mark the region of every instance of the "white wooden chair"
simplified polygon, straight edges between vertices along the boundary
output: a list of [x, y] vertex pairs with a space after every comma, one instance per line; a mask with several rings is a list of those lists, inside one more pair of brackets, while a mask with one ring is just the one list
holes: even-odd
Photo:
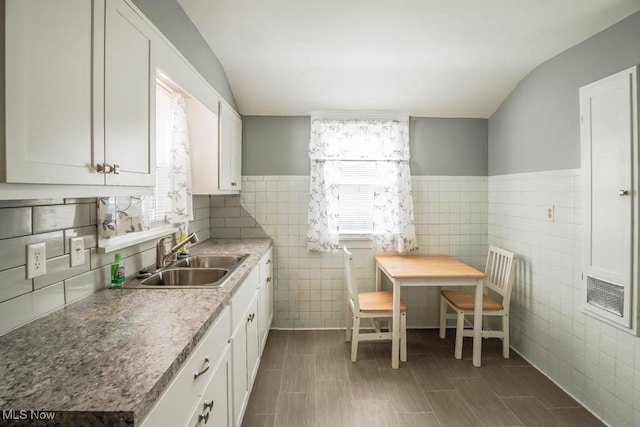
[[[368, 292], [359, 293], [356, 280], [354, 278], [352, 263], [352, 254], [344, 246], [343, 255], [348, 293], [348, 304], [350, 312], [348, 318], [346, 332], [346, 341], [352, 341], [351, 361], [356, 363], [357, 359], [358, 342], [362, 341], [383, 340], [392, 340], [391, 327], [393, 311], [393, 293], [388, 291]], [[406, 319], [407, 305], [401, 300], [400, 305], [400, 343], [401, 359], [406, 361]], [[374, 332], [366, 333], [360, 333], [361, 319], [370, 319]], [[389, 330], [385, 332], [381, 331], [379, 321], [386, 320], [389, 324]]]
[[[505, 250], [490, 245], [485, 271], [482, 316], [498, 316], [502, 318], [502, 330], [489, 330], [483, 326], [482, 334], [483, 338], [493, 337], [503, 339], [503, 358], [509, 358], [509, 310], [511, 293], [514, 281], [514, 254]], [[466, 315], [473, 316], [475, 304], [475, 292], [471, 291], [446, 289], [441, 291], [440, 318], [440, 338], [445, 338], [447, 319], [457, 319], [456, 327], [455, 356], [459, 360], [462, 356], [462, 345], [464, 336], [473, 336], [473, 330], [464, 328]], [[495, 294], [497, 298], [491, 297], [490, 292]], [[448, 312], [449, 306], [454, 312]]]

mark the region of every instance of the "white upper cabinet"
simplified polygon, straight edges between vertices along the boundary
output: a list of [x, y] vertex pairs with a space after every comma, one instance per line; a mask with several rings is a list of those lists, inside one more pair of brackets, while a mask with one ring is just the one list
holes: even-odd
[[[73, 0], [5, 0], [5, 128], [4, 140], [6, 156], [0, 163], [0, 173], [4, 168], [4, 183], [19, 183], [150, 186], [154, 184], [153, 116], [155, 92], [151, 88], [155, 71], [151, 41], [152, 30], [124, 0]], [[107, 173], [100, 172], [105, 165]]]
[[106, 12], [105, 51], [105, 150], [105, 163], [111, 166], [113, 172], [105, 174], [106, 183], [110, 185], [130, 185], [151, 186], [155, 185], [155, 119], [155, 79], [156, 69], [152, 45], [153, 31], [134, 10], [121, 0], [108, 0]]
[[220, 112], [220, 150], [219, 173], [219, 189], [223, 191], [231, 191], [236, 192], [241, 190], [241, 182], [242, 124], [240, 116], [232, 109], [227, 104], [222, 102]]
[[6, 0], [5, 21], [5, 47], [6, 51], [5, 70], [6, 82], [5, 86], [6, 158], [1, 167], [6, 166], [6, 182], [21, 183], [104, 184], [104, 176], [92, 170], [92, 151], [103, 152], [101, 89], [103, 82], [103, 64], [104, 0], [58, 0], [54, 1]]

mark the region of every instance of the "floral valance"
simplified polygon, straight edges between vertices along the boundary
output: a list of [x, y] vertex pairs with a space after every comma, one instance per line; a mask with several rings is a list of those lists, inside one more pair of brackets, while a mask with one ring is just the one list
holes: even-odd
[[344, 119], [312, 118], [309, 154], [310, 159], [318, 161], [329, 160], [409, 161], [409, 131], [408, 120], [386, 119]]

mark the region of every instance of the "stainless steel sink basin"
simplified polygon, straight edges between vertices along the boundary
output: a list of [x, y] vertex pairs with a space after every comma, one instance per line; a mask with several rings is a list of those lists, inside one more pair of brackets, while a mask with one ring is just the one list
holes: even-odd
[[187, 268], [171, 268], [165, 270], [159, 271], [148, 278], [141, 281], [139, 285], [146, 286], [195, 286], [218, 287], [222, 286], [226, 281], [229, 271], [228, 269], [214, 268], [201, 269]]
[[200, 255], [196, 256], [192, 256], [176, 262], [173, 266], [176, 267], [203, 268], [226, 268], [235, 266], [243, 261], [248, 255]]

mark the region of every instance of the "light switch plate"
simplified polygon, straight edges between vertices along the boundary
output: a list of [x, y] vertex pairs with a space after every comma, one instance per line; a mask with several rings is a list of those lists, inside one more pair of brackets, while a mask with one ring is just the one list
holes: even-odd
[[35, 243], [27, 245], [27, 279], [29, 279], [43, 275], [46, 273], [46, 245], [43, 241], [39, 243]]
[[76, 237], [70, 239], [70, 266], [73, 267], [84, 264], [85, 262], [84, 241], [84, 237]]

